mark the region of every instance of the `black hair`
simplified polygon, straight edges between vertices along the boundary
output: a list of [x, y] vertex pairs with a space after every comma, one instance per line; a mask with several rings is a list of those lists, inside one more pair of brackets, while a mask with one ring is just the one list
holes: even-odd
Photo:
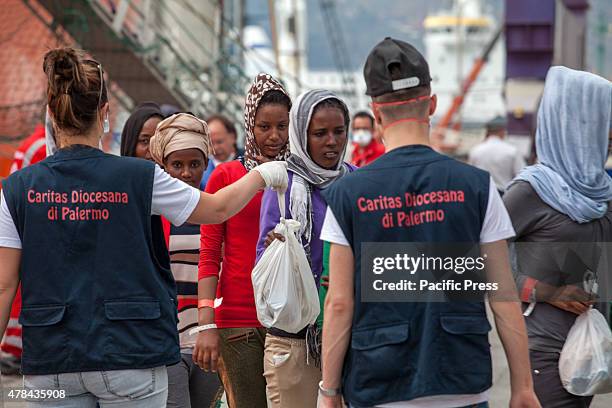
[[153, 102], [144, 102], [135, 109], [127, 120], [122, 131], [120, 153], [122, 156], [135, 157], [136, 153], [136, 148], [139, 136], [146, 121], [155, 116], [163, 121], [164, 117], [159, 106]]
[[373, 129], [375, 126], [375, 120], [374, 116], [370, 113], [366, 111], [358, 111], [358, 112], [354, 114], [352, 120], [354, 121], [353, 122], [358, 118], [366, 118], [370, 120]]
[[287, 107], [288, 112], [291, 108], [292, 104], [291, 100], [288, 95], [283, 92], [279, 90], [274, 89], [265, 93], [258, 104], [258, 108], [265, 105], [278, 104]]
[[313, 111], [313, 115], [321, 109], [326, 108], [331, 108], [338, 109], [343, 113], [345, 124], [346, 130], [348, 133], [350, 121], [350, 115], [347, 107], [343, 102], [336, 98], [328, 98], [318, 103], [315, 107]]

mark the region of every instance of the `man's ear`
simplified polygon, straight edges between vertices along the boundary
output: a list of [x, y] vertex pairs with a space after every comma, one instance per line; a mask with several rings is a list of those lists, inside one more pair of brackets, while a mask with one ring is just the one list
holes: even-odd
[[435, 94], [431, 95], [429, 111], [429, 116], [431, 116], [435, 113], [437, 106], [437, 95]]
[[374, 102], [371, 102], [370, 105], [376, 124], [381, 125], [382, 125], [382, 119], [379, 108], [378, 107]]

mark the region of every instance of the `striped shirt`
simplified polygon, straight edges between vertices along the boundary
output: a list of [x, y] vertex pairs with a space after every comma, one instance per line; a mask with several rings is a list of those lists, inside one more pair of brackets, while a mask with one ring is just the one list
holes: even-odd
[[198, 325], [197, 291], [198, 268], [200, 241], [200, 225], [185, 224], [179, 227], [172, 225], [170, 229], [169, 248], [171, 263], [171, 268], [177, 287], [178, 309], [178, 328], [181, 349], [194, 347], [196, 341], [197, 335], [189, 336], [188, 331]]

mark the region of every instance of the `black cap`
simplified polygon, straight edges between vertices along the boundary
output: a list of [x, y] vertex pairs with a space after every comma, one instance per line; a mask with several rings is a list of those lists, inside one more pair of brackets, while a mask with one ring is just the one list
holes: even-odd
[[507, 121], [506, 117], [502, 116], [496, 116], [496, 117], [492, 119], [486, 123], [486, 130], [489, 131], [494, 131], [501, 130], [505, 129], [507, 125]]
[[[364, 76], [367, 87], [366, 94], [372, 97], [375, 97], [397, 91], [430, 84], [431, 80], [428, 64], [423, 56], [418, 50], [408, 43], [388, 37], [374, 47], [368, 56], [364, 68]], [[390, 66], [394, 64], [398, 66], [401, 74], [399, 78], [393, 81], [391, 77]]]

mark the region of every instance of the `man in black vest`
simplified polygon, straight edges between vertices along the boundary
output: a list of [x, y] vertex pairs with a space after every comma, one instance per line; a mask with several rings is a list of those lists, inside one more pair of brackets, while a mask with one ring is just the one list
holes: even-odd
[[[382, 126], [386, 153], [375, 162], [345, 177], [326, 190], [324, 194], [329, 206], [321, 238], [331, 243], [329, 292], [326, 299], [323, 333], [323, 379], [320, 385], [320, 407], [342, 407], [342, 397], [352, 407], [487, 407], [488, 391], [493, 383], [488, 339], [489, 323], [487, 319], [483, 297], [438, 302], [421, 301], [406, 295], [398, 301], [393, 289], [376, 293], [368, 300], [368, 290], [380, 291], [380, 278], [370, 287], [372, 272], [383, 279], [400, 270], [397, 257], [390, 257], [379, 263], [368, 252], [372, 245], [392, 245], [466, 243], [476, 248], [488, 283], [495, 283], [498, 291], [489, 294], [498, 332], [506, 351], [511, 377], [511, 408], [540, 408], [533, 387], [528, 356], [526, 331], [509, 265], [506, 240], [515, 234], [490, 174], [437, 153], [429, 145], [429, 118], [436, 109], [436, 96], [431, 94], [429, 68], [423, 57], [412, 45], [387, 37], [371, 51], [364, 68], [365, 79], [377, 122]], [[457, 267], [450, 270], [451, 275], [463, 274]], [[443, 299], [449, 299], [444, 288]]]

